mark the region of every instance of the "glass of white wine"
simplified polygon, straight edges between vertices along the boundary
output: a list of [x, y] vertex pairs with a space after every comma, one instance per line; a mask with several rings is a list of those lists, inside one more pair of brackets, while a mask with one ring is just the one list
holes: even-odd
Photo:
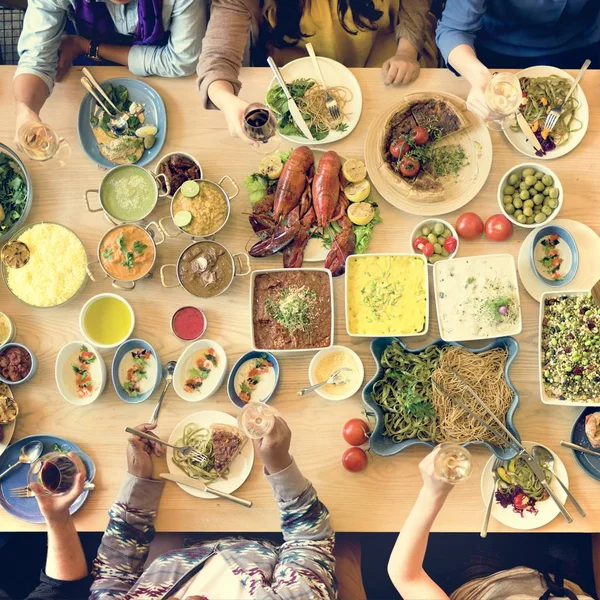
[[436, 476], [450, 484], [455, 484], [463, 482], [467, 480], [471, 474], [473, 466], [470, 452], [461, 445], [452, 443], [441, 443], [434, 459], [434, 471]]
[[522, 100], [522, 92], [519, 80], [513, 73], [495, 73], [485, 89], [485, 98], [487, 106], [493, 115], [486, 122], [487, 127], [493, 130], [502, 130], [506, 128], [510, 125], [510, 119], [518, 110]]
[[250, 439], [261, 439], [270, 433], [275, 425], [276, 415], [276, 411], [262, 402], [250, 401], [242, 410], [238, 416], [238, 425], [241, 431]]
[[43, 165], [51, 161], [53, 167], [64, 167], [70, 157], [71, 151], [70, 146], [64, 138], [60, 138], [57, 133], [50, 125], [39, 122], [32, 121], [21, 126], [17, 135], [20, 148], [28, 158]]

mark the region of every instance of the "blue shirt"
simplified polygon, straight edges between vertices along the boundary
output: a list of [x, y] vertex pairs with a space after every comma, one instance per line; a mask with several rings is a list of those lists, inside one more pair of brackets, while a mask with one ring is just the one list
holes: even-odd
[[[131, 46], [128, 57], [128, 68], [135, 75], [141, 76], [154, 75], [169, 77], [190, 76], [195, 70], [201, 48], [201, 43], [205, 27], [205, 0], [163, 0], [162, 20], [165, 31], [169, 31], [169, 40], [165, 46]], [[24, 73], [34, 74], [42, 79], [51, 91], [53, 87], [58, 63], [58, 51], [67, 19], [72, 13], [75, 0], [29, 0], [18, 47], [20, 58], [15, 77]], [[105, 0], [118, 34], [133, 35], [138, 23], [137, 0], [132, 0], [127, 4], [118, 4]]]
[[600, 0], [448, 0], [437, 28], [436, 39], [439, 48], [446, 62], [451, 49], [463, 44], [474, 47], [476, 43], [494, 52], [506, 55], [531, 57], [559, 53], [592, 44], [600, 41]]

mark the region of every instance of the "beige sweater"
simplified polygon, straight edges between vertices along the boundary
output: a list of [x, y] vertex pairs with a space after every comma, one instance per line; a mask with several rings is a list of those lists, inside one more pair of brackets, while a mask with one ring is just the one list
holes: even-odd
[[[268, 40], [259, 39], [259, 35], [268, 35], [267, 12], [264, 0], [212, 0], [209, 24], [204, 38], [202, 51], [198, 64], [198, 83], [204, 107], [212, 107], [207, 95], [207, 89], [213, 81], [222, 80], [231, 82], [237, 95], [241, 86], [238, 76], [249, 35], [252, 48], [268, 46]], [[401, 38], [408, 39], [421, 55], [421, 63], [425, 66], [436, 66], [436, 52], [434, 43], [432, 18], [429, 12], [431, 0], [393, 0], [399, 7], [393, 13], [397, 21], [394, 25], [396, 42]], [[349, 67], [363, 67], [367, 65], [363, 64], [345, 64]], [[330, 0], [312, 0], [312, 2], [324, 2], [328, 4]]]

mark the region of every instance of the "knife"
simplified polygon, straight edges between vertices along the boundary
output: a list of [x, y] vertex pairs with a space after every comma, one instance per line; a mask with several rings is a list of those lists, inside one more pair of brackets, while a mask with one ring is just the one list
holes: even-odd
[[526, 461], [535, 476], [540, 482], [542, 486], [553, 500], [568, 523], [572, 523], [573, 518], [556, 494], [551, 488], [547, 481], [545, 472], [539, 463], [527, 452], [525, 451], [520, 454]]
[[200, 481], [196, 480], [181, 474], [163, 473], [159, 475], [163, 479], [171, 481], [197, 489], [212, 494], [239, 504], [248, 508], [252, 507], [252, 502], [248, 500], [240, 498], [205, 485]]
[[600, 452], [583, 447], [569, 442], [561, 441], [560, 444], [562, 446], [574, 450], [584, 453], [600, 457]]
[[296, 125], [301, 131], [305, 137], [312, 141], [315, 141], [302, 115], [290, 93], [284, 80], [279, 70], [272, 57], [268, 57], [267, 61], [272, 70], [288, 101], [288, 108], [293, 119]]
[[520, 111], [517, 111], [516, 116], [517, 122], [520, 128], [525, 135], [527, 139], [533, 146], [538, 152], [545, 153], [539, 141], [533, 132], [531, 128], [524, 117]]

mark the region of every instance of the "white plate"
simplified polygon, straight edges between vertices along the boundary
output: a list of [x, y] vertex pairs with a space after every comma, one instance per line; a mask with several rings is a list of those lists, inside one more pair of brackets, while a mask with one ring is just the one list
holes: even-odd
[[[69, 343], [62, 348], [57, 357], [55, 365], [55, 380], [59, 391], [63, 398], [73, 405], [83, 406], [93, 403], [102, 393], [107, 381], [107, 372], [105, 363], [101, 355], [94, 346], [86, 342], [80, 341], [75, 341]], [[86, 346], [90, 352], [94, 353], [96, 357], [96, 361], [91, 364], [90, 372], [92, 377], [92, 382], [97, 382], [96, 389], [91, 395], [81, 398], [71, 391], [66, 381], [66, 377], [75, 377], [71, 366], [72, 362], [72, 358], [79, 350], [82, 346]]]
[[[539, 528], [549, 523], [560, 514], [559, 508], [551, 498], [536, 503], [538, 514], [533, 514], [526, 511], [521, 515], [513, 511], [512, 507], [503, 508], [494, 498], [491, 515], [499, 522], [511, 528], [519, 530], [530, 530]], [[483, 469], [481, 477], [481, 490], [484, 506], [488, 502], [492, 492], [493, 481], [492, 474], [492, 467], [496, 456], [491, 456]], [[567, 472], [563, 462], [551, 449], [535, 442], [522, 441], [523, 445], [529, 452], [534, 445], [543, 446], [551, 452], [555, 461], [553, 470], [567, 488], [570, 486]], [[564, 505], [568, 495], [560, 486], [557, 480], [553, 476], [550, 486]]]
[[[173, 376], [173, 387], [176, 393], [184, 400], [190, 402], [196, 402], [207, 399], [215, 393], [220, 387], [225, 377], [227, 369], [227, 355], [221, 345], [209, 339], [202, 339], [191, 344], [186, 348], [179, 358]], [[219, 364], [210, 374], [200, 389], [200, 391], [188, 392], [184, 389], [185, 382], [188, 377], [188, 370], [195, 367], [193, 359], [195, 354], [199, 352], [208, 350], [209, 348], [213, 348], [221, 360]]]
[[531, 246], [537, 230], [533, 230], [525, 239], [521, 245], [518, 257], [518, 268], [521, 281], [526, 290], [538, 303], [542, 294], [548, 292], [559, 293], [566, 290], [578, 290], [591, 289], [598, 279], [597, 258], [600, 254], [600, 237], [590, 228], [581, 222], [565, 219], [556, 219], [551, 224], [565, 228], [572, 235], [581, 251], [579, 253], [579, 265], [577, 273], [572, 281], [563, 288], [544, 284], [531, 269], [530, 258]]
[[[249, 476], [252, 469], [254, 458], [254, 448], [252, 443], [249, 439], [244, 446], [241, 453], [231, 463], [227, 479], [220, 479], [211, 483], [210, 487], [228, 493], [233, 493], [244, 483]], [[181, 439], [185, 425], [192, 423], [207, 428], [216, 423], [237, 426], [237, 420], [228, 414], [218, 411], [202, 411], [189, 416], [178, 424], [170, 435], [168, 442], [174, 444]], [[215, 495], [182, 484], [176, 483], [179, 487], [189, 494], [199, 498], [212, 499], [218, 499]], [[186, 475], [173, 461], [173, 452], [172, 448], [167, 448], [166, 456], [167, 464], [170, 473]]]
[[[318, 57], [319, 65], [326, 85], [330, 87], [343, 86], [349, 89], [352, 94], [352, 99], [347, 104], [344, 110], [349, 116], [348, 120], [344, 121], [348, 126], [344, 132], [332, 131], [322, 140], [309, 140], [303, 136], [293, 135], [282, 135], [281, 137], [294, 143], [315, 145], [332, 143], [342, 139], [349, 135], [357, 125], [362, 111], [362, 94], [360, 86], [355, 76], [343, 65], [331, 59], [323, 57]], [[311, 59], [307, 56], [293, 61], [279, 68], [284, 80], [288, 85], [293, 81], [300, 78], [309, 79], [316, 79], [317, 76], [312, 65]], [[269, 90], [277, 84], [274, 77], [268, 87]]]
[[[573, 97], [579, 100], [580, 105], [575, 115], [582, 123], [582, 128], [578, 131], [572, 133], [568, 141], [542, 156], [537, 156], [533, 147], [527, 140], [521, 131], [514, 131], [509, 128], [504, 130], [505, 135], [514, 148], [523, 154], [537, 160], [547, 160], [557, 158], [563, 156], [575, 148], [582, 140], [586, 133], [589, 122], [589, 110], [587, 100], [580, 85], [573, 91]], [[552, 75], [556, 75], [568, 79], [570, 83], [575, 79], [563, 70], [550, 66], [533, 66], [525, 69], [516, 73], [516, 77], [546, 77]]]
[[[1, 426], [3, 429], [3, 438], [0, 442], [0, 455], [2, 455], [10, 443], [16, 426], [17, 419], [13, 420], [11, 423]], [[0, 393], [10, 397], [14, 397], [8, 385], [0, 383]]]

